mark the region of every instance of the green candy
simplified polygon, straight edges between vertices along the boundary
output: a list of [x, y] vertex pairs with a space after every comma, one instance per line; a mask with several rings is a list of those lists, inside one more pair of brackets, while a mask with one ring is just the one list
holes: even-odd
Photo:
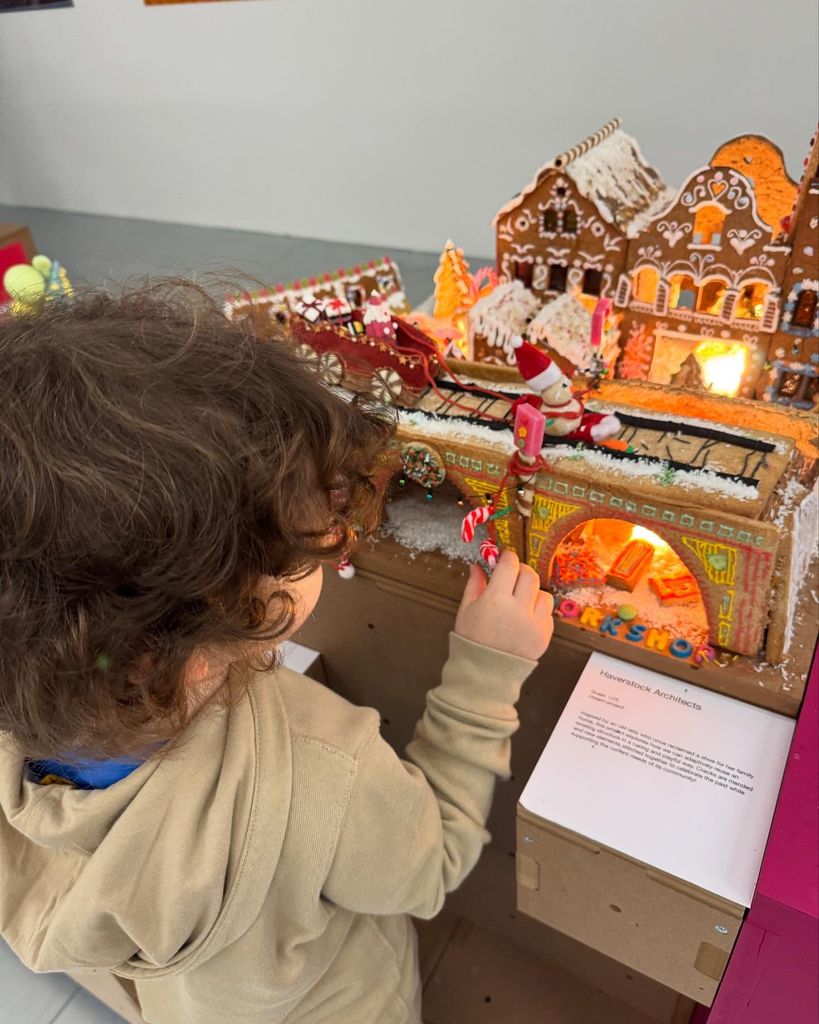
[[637, 617], [638, 613], [637, 609], [633, 606], [629, 604], [624, 604], [619, 607], [617, 611], [617, 615], [623, 622], [627, 622], [631, 621]]

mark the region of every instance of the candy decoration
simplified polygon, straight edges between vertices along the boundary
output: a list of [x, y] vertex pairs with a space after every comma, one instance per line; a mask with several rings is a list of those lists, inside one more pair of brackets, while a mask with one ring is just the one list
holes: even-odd
[[554, 556], [553, 571], [555, 581], [558, 585], [569, 586], [602, 585], [604, 581], [602, 569], [594, 555], [580, 548], [571, 548], [564, 551], [560, 551]]
[[629, 542], [617, 557], [606, 575], [606, 583], [618, 589], [632, 591], [641, 577], [648, 568], [654, 556], [654, 546], [646, 540], [634, 539]]
[[630, 613], [637, 610], [630, 605], [620, 605], [615, 615], [608, 614], [605, 609], [579, 605], [574, 599], [564, 598], [556, 602], [554, 614], [564, 620], [574, 620], [579, 626], [593, 630], [601, 635], [613, 637], [680, 660], [688, 660], [696, 667], [717, 658], [716, 650], [707, 642], [695, 644], [683, 637], [676, 637], [664, 630], [652, 627], [634, 620]]
[[546, 425], [546, 420], [543, 414], [529, 404], [521, 403], [515, 411], [514, 437], [517, 450], [516, 467], [522, 471], [518, 473], [519, 485], [517, 495], [517, 507], [520, 514], [525, 517], [531, 516], [534, 498], [534, 482], [540, 457]]
[[663, 605], [670, 605], [686, 603], [698, 597], [699, 591], [695, 578], [689, 572], [666, 577], [649, 577], [649, 585]]
[[474, 538], [476, 527], [487, 522], [492, 514], [492, 510], [490, 506], [480, 506], [471, 510], [466, 516], [462, 522], [461, 537], [464, 543], [470, 543]]
[[355, 574], [355, 568], [351, 561], [346, 557], [341, 557], [336, 565], [339, 576], [343, 579], [348, 580], [353, 578]]
[[382, 404], [389, 405], [393, 404], [400, 398], [403, 387], [403, 381], [400, 375], [396, 370], [384, 367], [376, 370], [372, 378], [370, 387], [373, 397]]
[[545, 417], [530, 404], [522, 403], [516, 408], [514, 430], [515, 444], [519, 451], [521, 457], [534, 460], [540, 453], [542, 448], [545, 429]]
[[500, 554], [498, 546], [492, 540], [486, 539], [480, 545], [479, 550], [480, 556], [487, 564], [491, 568], [495, 568]]
[[606, 319], [610, 312], [612, 307], [611, 300], [606, 298], [600, 298], [597, 302], [592, 316], [590, 341], [593, 348], [599, 349], [601, 344], [602, 334]]
[[403, 474], [429, 491], [442, 483], [446, 476], [443, 460], [439, 454], [430, 446], [420, 442], [406, 444], [401, 452]]

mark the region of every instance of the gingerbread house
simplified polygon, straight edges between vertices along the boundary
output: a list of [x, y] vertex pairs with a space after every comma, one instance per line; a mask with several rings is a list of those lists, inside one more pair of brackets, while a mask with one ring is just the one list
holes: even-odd
[[[493, 528], [499, 546], [512, 548], [538, 571], [542, 586], [556, 594], [559, 614], [570, 624], [672, 660], [696, 664], [721, 652], [774, 663], [787, 657], [797, 618], [797, 595], [813, 558], [819, 503], [814, 485], [815, 461], [806, 456], [804, 437], [781, 412], [773, 430], [720, 423], [720, 399], [702, 395], [697, 411], [704, 417], [651, 411], [652, 397], [670, 390], [651, 384], [621, 385], [617, 403], [598, 401], [600, 410], [617, 410], [628, 445], [614, 450], [555, 443], [543, 449], [547, 465], [535, 475], [532, 515], [522, 514], [518, 502], [519, 481], [508, 475], [513, 446], [510, 430], [498, 427], [501, 409], [482, 403], [475, 417], [464, 416], [464, 402], [449, 408], [439, 394], [428, 393], [414, 410], [402, 413], [389, 472], [403, 480], [390, 512], [400, 520], [409, 482], [421, 483], [428, 511], [427, 534], [431, 533], [432, 507], [440, 487], [446, 504], [468, 508], [488, 501], [501, 513]], [[755, 402], [744, 401], [745, 419], [754, 423]], [[441, 545], [453, 555], [476, 558], [477, 550], [454, 552], [451, 545]], [[504, 400], [517, 393], [513, 384], [504, 384]], [[631, 406], [622, 401], [622, 388], [630, 394]]]
[[224, 308], [229, 319], [251, 317], [256, 328], [265, 337], [275, 330], [276, 321], [285, 322], [295, 314], [312, 323], [322, 320], [342, 321], [365, 308], [371, 296], [376, 292], [383, 296], [392, 314], [400, 317], [410, 312], [398, 266], [388, 255], [380, 260], [372, 260], [353, 267], [330, 272], [285, 284], [277, 284], [259, 291], [227, 295]]
[[760, 218], [753, 181], [732, 167], [709, 165], [691, 174], [672, 203], [648, 225], [632, 245], [628, 270], [619, 280], [614, 303], [626, 309], [623, 320], [624, 350], [617, 375], [668, 384], [692, 353], [702, 367], [705, 388], [715, 394], [753, 396], [781, 313], [781, 286], [790, 250], [778, 227], [767, 224]]
[[595, 297], [612, 294], [626, 263], [629, 238], [636, 237], [658, 209], [666, 205], [671, 194], [655, 169], [646, 163], [636, 141], [621, 129], [619, 119], [614, 119], [577, 146], [544, 165], [522, 191], [499, 210], [495, 218], [497, 271], [506, 281], [519, 280], [544, 302], [568, 291]]
[[[755, 397], [808, 410], [819, 402], [819, 264], [816, 241], [819, 218], [818, 145], [814, 138], [799, 187], [788, 175], [780, 148], [760, 135], [743, 135], [726, 143], [674, 193], [644, 161], [635, 141], [622, 132], [617, 119], [540, 170], [530, 184], [497, 214], [497, 263], [503, 289], [517, 283], [515, 293], [489, 295], [469, 313], [471, 357], [480, 361], [513, 363], [510, 338], [519, 332], [546, 349], [568, 371], [567, 351], [582, 355], [569, 341], [572, 303], [531, 314], [535, 298], [547, 305], [566, 294], [590, 311], [596, 296], [613, 297], [618, 315], [610, 327], [618, 332], [622, 352], [613, 371], [620, 378], [654, 381], [722, 395]], [[582, 373], [582, 357], [573, 364]]]

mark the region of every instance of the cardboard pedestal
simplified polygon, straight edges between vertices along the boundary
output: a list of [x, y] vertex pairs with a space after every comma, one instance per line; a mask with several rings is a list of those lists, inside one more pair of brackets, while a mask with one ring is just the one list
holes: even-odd
[[517, 900], [519, 910], [703, 1004], [711, 1005], [744, 917], [743, 907], [538, 817], [519, 805], [517, 812]]
[[30, 231], [27, 226], [3, 222], [5, 223], [0, 223], [0, 250], [17, 242], [21, 246], [26, 258], [30, 261], [37, 251]]

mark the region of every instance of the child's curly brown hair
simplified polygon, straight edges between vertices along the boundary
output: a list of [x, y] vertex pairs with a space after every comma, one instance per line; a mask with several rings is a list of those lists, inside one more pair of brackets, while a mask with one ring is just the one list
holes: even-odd
[[[257, 340], [246, 325], [229, 321], [204, 291], [187, 282], [150, 283], [121, 295], [91, 292], [0, 322], [0, 725], [28, 757], [137, 754], [178, 735], [187, 721], [184, 667], [197, 650], [272, 645], [286, 633], [296, 609], [285, 583], [346, 550], [353, 528], [369, 531], [377, 524], [381, 503], [371, 477], [392, 433], [392, 421], [378, 409], [331, 394], [285, 343]], [[259, 596], [264, 576], [278, 581], [264, 601]]]

